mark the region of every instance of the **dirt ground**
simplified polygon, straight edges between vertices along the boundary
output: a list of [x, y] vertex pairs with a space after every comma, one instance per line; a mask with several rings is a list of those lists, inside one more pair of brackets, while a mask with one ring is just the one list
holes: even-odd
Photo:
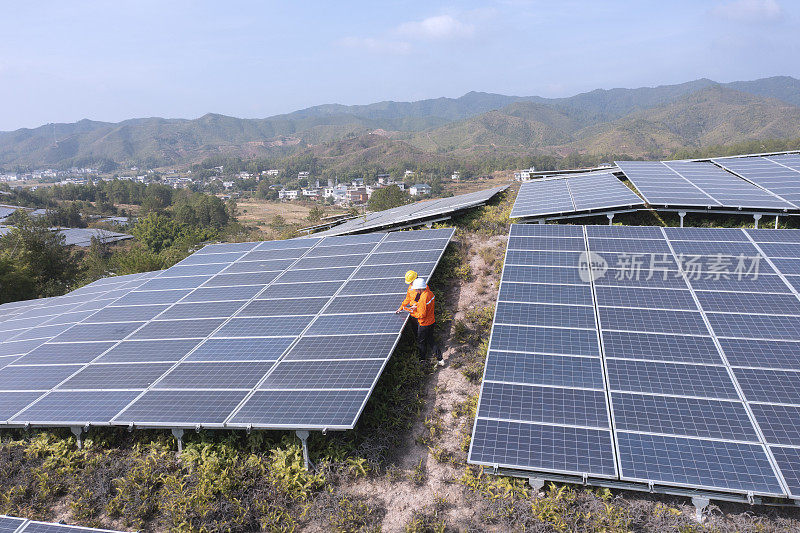
[[[446, 503], [443, 517], [448, 525], [459, 530], [469, 530], [471, 524], [478, 522], [475, 509], [458, 480], [463, 474], [463, 467], [460, 461], [466, 454], [460, 449], [464, 431], [471, 432], [471, 428], [462, 427], [465, 420], [452, 414], [456, 405], [478, 395], [480, 386], [469, 381], [459, 368], [450, 365], [458, 356], [458, 347], [448, 336], [439, 340], [447, 365], [439, 370], [434, 370], [425, 384], [425, 408], [411, 432], [399, 443], [396, 451], [400, 481], [387, 479], [386, 476], [359, 481], [344, 489], [353, 496], [372, 497], [378, 495], [387, 512], [381, 525], [383, 531], [402, 531], [411, 520], [413, 513]], [[446, 309], [454, 311], [453, 322], [463, 319], [467, 311], [485, 307], [491, 304], [499, 284], [499, 274], [494, 266], [487, 265], [482, 255], [478, 253], [478, 248], [493, 248], [501, 260], [507, 236], [486, 238], [475, 235], [465, 235], [463, 239], [473, 275], [471, 279], [454, 285], [447, 294], [441, 295]], [[430, 432], [429, 427], [439, 421], [443, 425], [433, 447], [419, 437]], [[421, 484], [415, 478], [425, 476]], [[454, 460], [439, 460], [450, 456]]]

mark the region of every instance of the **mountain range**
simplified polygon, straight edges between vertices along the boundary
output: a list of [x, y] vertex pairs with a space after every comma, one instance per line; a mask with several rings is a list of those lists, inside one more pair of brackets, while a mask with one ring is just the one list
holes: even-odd
[[472, 92], [458, 98], [440, 98], [409, 102], [382, 102], [365, 105], [322, 105], [262, 119], [243, 119], [211, 113], [197, 119], [138, 118], [114, 123], [87, 120], [0, 133], [0, 167], [61, 167], [106, 162], [154, 167], [192, 163], [214, 155], [278, 157], [305, 153], [343, 158], [357, 150], [359, 162], [389, 162], [393, 155], [406, 158], [478, 157], [490, 154], [625, 154], [630, 156], [661, 157], [680, 150], [766, 139], [800, 138], [800, 80], [784, 76], [720, 84], [708, 79], [649, 88], [597, 90], [565, 98], [524, 97]]

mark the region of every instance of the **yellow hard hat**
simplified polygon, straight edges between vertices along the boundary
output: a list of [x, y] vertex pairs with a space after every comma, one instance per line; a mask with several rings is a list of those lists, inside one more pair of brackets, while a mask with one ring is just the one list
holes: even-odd
[[417, 278], [417, 274], [414, 270], [410, 270], [405, 273], [405, 283], [410, 284]]

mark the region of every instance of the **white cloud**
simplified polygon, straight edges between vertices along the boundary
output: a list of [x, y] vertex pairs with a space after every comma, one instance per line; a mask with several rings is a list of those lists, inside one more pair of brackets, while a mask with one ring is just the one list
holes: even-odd
[[420, 21], [407, 22], [400, 25], [394, 30], [394, 33], [405, 38], [421, 40], [447, 40], [470, 37], [474, 34], [475, 29], [473, 25], [462, 22], [449, 15], [441, 15], [426, 18]]
[[780, 18], [782, 14], [782, 7], [774, 0], [736, 0], [725, 4], [721, 4], [710, 10], [713, 15], [733, 20], [744, 22], [758, 22], [773, 21]]
[[404, 54], [411, 51], [411, 46], [408, 42], [396, 40], [389, 40], [364, 37], [346, 37], [339, 41], [339, 45], [349, 48], [362, 49], [374, 52], [398, 54]]

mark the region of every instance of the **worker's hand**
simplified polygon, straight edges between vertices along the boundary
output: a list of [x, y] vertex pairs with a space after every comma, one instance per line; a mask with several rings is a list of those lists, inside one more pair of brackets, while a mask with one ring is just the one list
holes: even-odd
[[400, 307], [399, 310], [398, 308], [395, 312], [395, 314], [399, 314], [401, 311]]

